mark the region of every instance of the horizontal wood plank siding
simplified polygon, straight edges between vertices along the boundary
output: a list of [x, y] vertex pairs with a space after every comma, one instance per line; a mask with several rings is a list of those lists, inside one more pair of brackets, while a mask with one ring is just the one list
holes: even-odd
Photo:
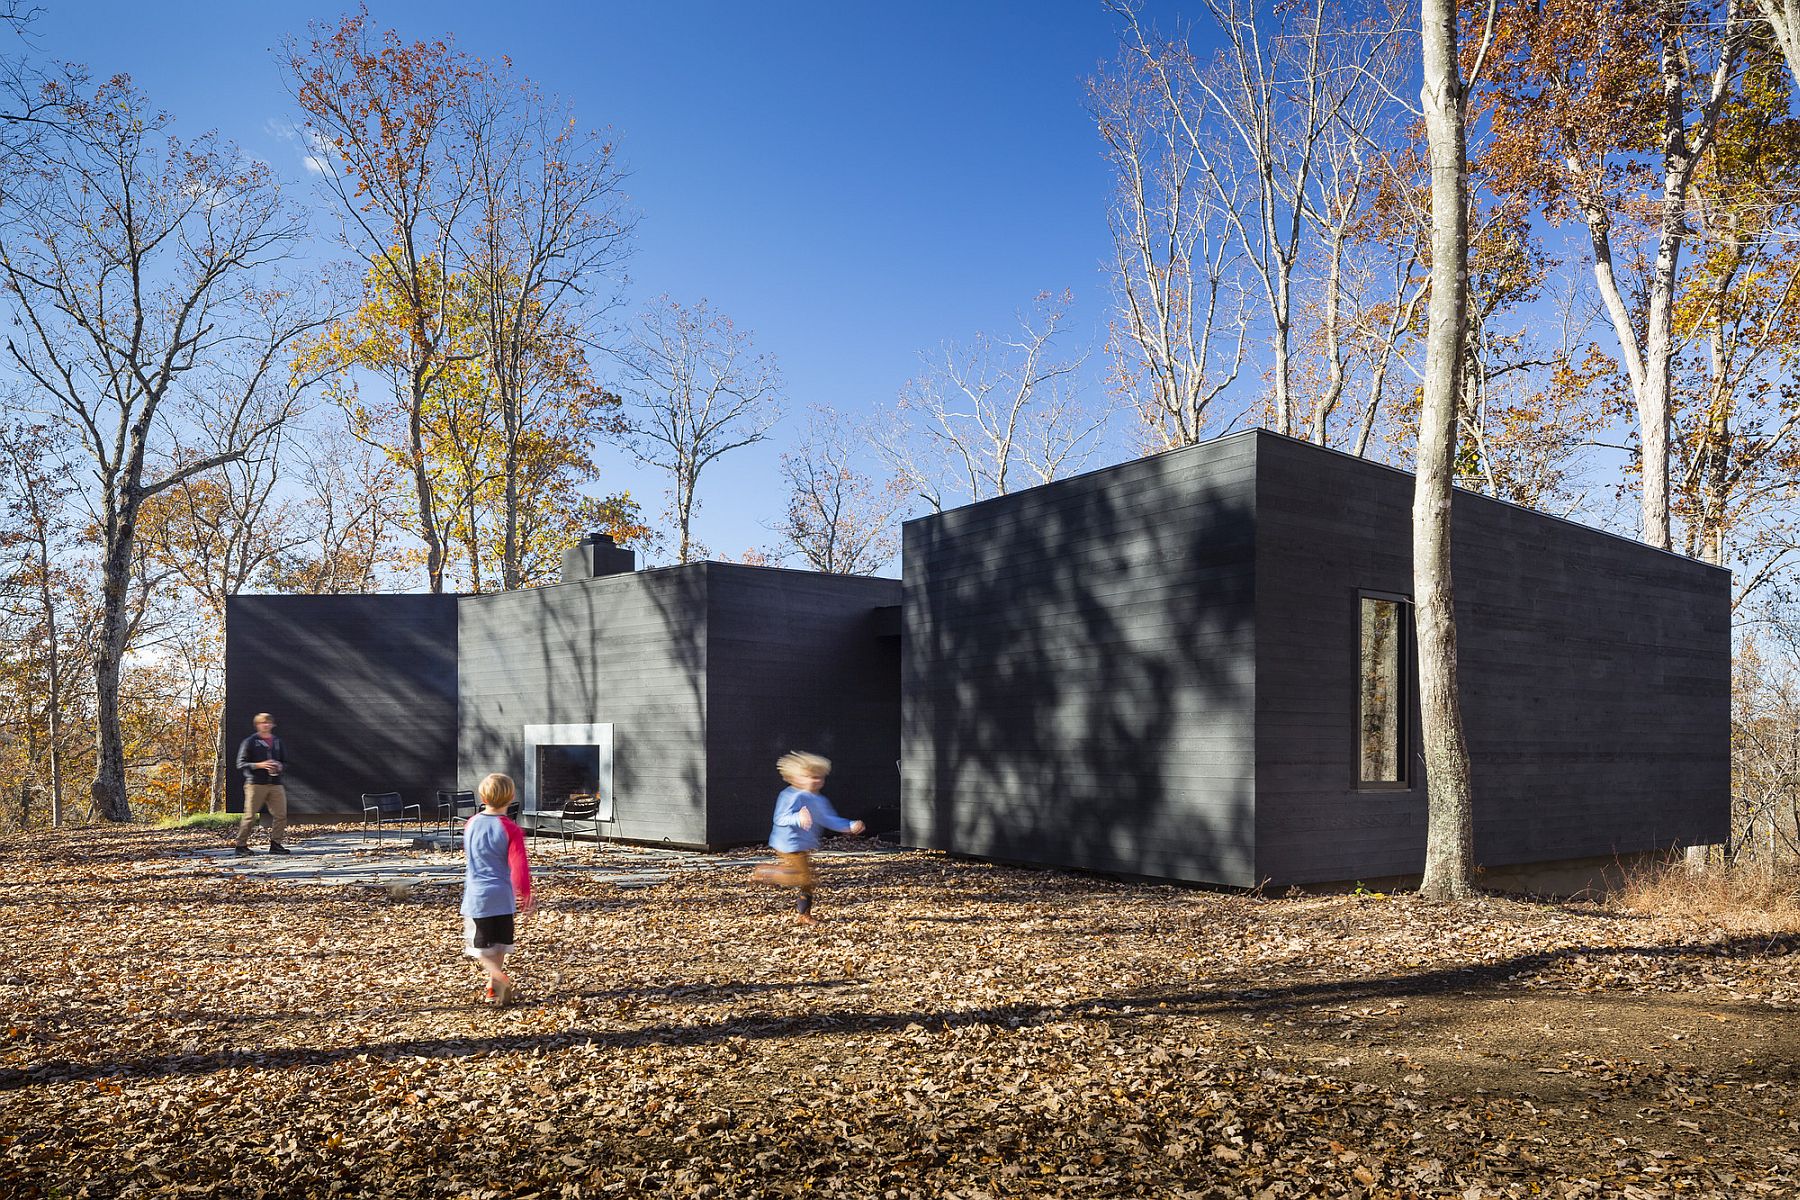
[[610, 837], [693, 845], [707, 842], [706, 567], [695, 565], [588, 579], [527, 590], [465, 598], [460, 608], [460, 711], [458, 757], [462, 787], [470, 788], [489, 771], [502, 771], [524, 780], [523, 727], [528, 724], [611, 723], [614, 727], [614, 781], [617, 823], [605, 829]]
[[905, 531], [902, 690], [902, 830], [908, 843], [986, 857], [1240, 886], [1254, 884], [1253, 749], [1254, 440], [1240, 437], [1130, 463], [907, 523]]
[[[399, 791], [408, 802], [429, 803], [436, 790], [455, 783], [457, 703], [457, 597], [448, 595], [321, 596], [239, 596], [228, 599], [226, 615], [226, 712], [230, 755], [234, 761], [237, 742], [254, 732], [251, 719], [259, 710], [272, 713], [292, 763], [284, 781], [291, 814], [359, 817], [362, 792]], [[227, 797], [230, 811], [242, 811], [241, 778], [233, 767]]]
[[844, 816], [864, 820], [876, 832], [899, 829], [899, 637], [879, 636], [876, 610], [900, 603], [899, 580], [709, 563], [709, 843], [720, 845], [766, 840], [775, 798], [784, 785], [773, 765], [782, 752], [801, 749], [825, 755], [834, 762], [827, 791]]
[[[1723, 838], [1729, 802], [1729, 577], [1725, 572], [1624, 539], [1460, 491], [1453, 504], [1453, 549], [1464, 716], [1473, 760], [1478, 861], [1495, 866], [1630, 853]], [[1290, 439], [1258, 434], [1257, 872], [1281, 884], [1415, 874], [1424, 866], [1425, 798], [1423, 767], [1415, 753], [1414, 789], [1402, 792], [1356, 789], [1353, 778], [1357, 589], [1411, 594], [1411, 476]]]

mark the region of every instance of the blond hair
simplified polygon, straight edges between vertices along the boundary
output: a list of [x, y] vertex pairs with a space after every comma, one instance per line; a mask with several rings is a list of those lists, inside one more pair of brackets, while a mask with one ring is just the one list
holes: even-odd
[[273, 717], [268, 712], [263, 712], [255, 715], [252, 720], [253, 725], [266, 721], [274, 724]]
[[802, 752], [789, 752], [778, 759], [777, 768], [782, 777], [791, 782], [799, 776], [815, 776], [821, 778], [828, 776], [832, 768], [830, 760], [820, 755]]
[[491, 773], [482, 780], [478, 787], [478, 796], [484, 806], [490, 809], [504, 810], [510, 806], [515, 796], [515, 785], [510, 776], [499, 773]]

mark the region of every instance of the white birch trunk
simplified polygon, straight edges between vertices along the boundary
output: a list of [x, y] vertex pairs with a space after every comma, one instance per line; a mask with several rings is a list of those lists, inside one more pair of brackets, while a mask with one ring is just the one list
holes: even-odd
[[1469, 759], [1460, 711], [1451, 555], [1452, 474], [1466, 317], [1468, 236], [1466, 154], [1462, 88], [1457, 55], [1457, 6], [1450, 0], [1422, 0], [1423, 105], [1431, 163], [1432, 261], [1425, 370], [1413, 515], [1413, 550], [1422, 729], [1428, 786], [1427, 856], [1420, 895], [1430, 899], [1458, 899], [1472, 895], [1473, 815]]

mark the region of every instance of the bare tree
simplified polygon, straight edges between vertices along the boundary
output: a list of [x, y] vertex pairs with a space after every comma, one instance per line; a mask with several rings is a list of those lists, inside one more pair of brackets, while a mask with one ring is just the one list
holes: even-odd
[[1733, 763], [1732, 780], [1733, 802], [1730, 849], [1733, 861], [1760, 860], [1772, 868], [1778, 863], [1800, 861], [1800, 676], [1791, 643], [1783, 646], [1781, 638], [1745, 635], [1733, 663]]
[[[1615, 326], [1638, 406], [1642, 452], [1644, 536], [1653, 546], [1671, 548], [1669, 475], [1672, 371], [1675, 354], [1674, 322], [1679, 257], [1686, 229], [1687, 193], [1699, 160], [1709, 146], [1740, 55], [1742, 38], [1734, 4], [1709, 75], [1694, 79], [1694, 64], [1680, 31], [1686, 10], [1679, 4], [1663, 3], [1658, 10], [1661, 27], [1661, 75], [1665, 124], [1661, 155], [1662, 203], [1653, 268], [1649, 280], [1642, 349], [1637, 345], [1638, 327], [1627, 314], [1610, 267], [1610, 248], [1606, 245], [1608, 219], [1596, 198], [1582, 210], [1594, 243], [1597, 281]], [[1698, 84], [1699, 107], [1690, 128], [1688, 106]]]
[[1354, 247], [1342, 270], [1337, 298], [1347, 306], [1342, 318], [1347, 338], [1366, 371], [1352, 452], [1359, 457], [1366, 455], [1388, 392], [1388, 376], [1399, 366], [1417, 377], [1421, 369], [1407, 356], [1420, 331], [1420, 315], [1428, 294], [1428, 272], [1423, 269], [1430, 233], [1421, 157], [1411, 146], [1379, 155], [1372, 165], [1373, 179], [1367, 205], [1354, 230]]
[[[1308, 438], [1320, 446], [1328, 444], [1330, 423], [1344, 398], [1350, 377], [1349, 366], [1358, 344], [1358, 325], [1369, 320], [1352, 279], [1359, 272], [1347, 259], [1367, 237], [1371, 204], [1392, 169], [1387, 146], [1399, 140], [1398, 131], [1391, 128], [1391, 94], [1402, 73], [1400, 41], [1381, 30], [1379, 36], [1366, 37], [1370, 52], [1357, 71], [1358, 86], [1344, 88], [1336, 119], [1323, 130], [1318, 143], [1318, 162], [1302, 201], [1302, 210], [1323, 250], [1325, 274], [1317, 305], [1320, 351], [1324, 367], [1322, 385], [1314, 398], [1308, 426]], [[1376, 372], [1385, 372], [1386, 360], [1377, 360]], [[1378, 404], [1379, 380], [1371, 395]]]
[[[1466, 330], [1469, 199], [1465, 127], [1466, 95], [1458, 55], [1458, 8], [1453, 0], [1424, 0], [1421, 13], [1422, 99], [1430, 158], [1432, 258], [1424, 382], [1413, 513], [1413, 547], [1421, 716], [1428, 789], [1427, 849], [1421, 895], [1435, 900], [1460, 899], [1473, 893], [1473, 801], [1470, 764], [1460, 705], [1451, 551], [1451, 516], [1459, 398]], [[1488, 0], [1488, 25], [1491, 33], [1494, 0]]]
[[1111, 265], [1116, 306], [1112, 344], [1117, 385], [1134, 403], [1152, 446], [1161, 450], [1199, 442], [1210, 422], [1212, 406], [1237, 379], [1244, 362], [1247, 325], [1238, 273], [1243, 253], [1229, 222], [1238, 197], [1221, 197], [1200, 175], [1198, 156], [1182, 132], [1178, 105], [1192, 104], [1191, 96], [1179, 94], [1174, 105], [1141, 55], [1127, 54], [1112, 73], [1089, 82], [1091, 110], [1114, 169], [1116, 191], [1109, 216], [1114, 252]]
[[405, 527], [403, 504], [407, 481], [400, 467], [388, 456], [353, 437], [342, 428], [315, 429], [301, 453], [296, 478], [297, 496], [284, 530], [283, 545], [270, 565], [270, 582], [277, 591], [329, 594], [361, 594], [380, 590], [389, 583], [401, 557], [397, 543]]
[[886, 462], [936, 512], [949, 502], [979, 500], [1050, 481], [1085, 463], [1106, 423], [1108, 414], [1084, 403], [1075, 385], [1086, 356], [1058, 357], [1055, 345], [1072, 296], [1066, 292], [1060, 295], [1040, 294], [1034, 314], [1019, 314], [1020, 334], [998, 340], [980, 332], [967, 346], [949, 345], [927, 360], [927, 371], [906, 386], [894, 415], [893, 428], [876, 443]]
[[838, 411], [814, 407], [810, 412], [805, 433], [795, 449], [780, 456], [781, 472], [790, 489], [786, 509], [776, 530], [786, 545], [816, 571], [843, 574], [872, 574], [891, 562], [899, 551], [898, 521], [909, 501], [903, 481], [896, 477], [880, 483], [861, 468], [859, 453], [869, 442], [868, 434]]
[[[100, 610], [94, 666], [98, 707], [96, 803], [110, 819], [128, 820], [118, 699], [140, 513], [148, 498], [250, 452], [286, 420], [295, 401], [287, 379], [287, 350], [316, 321], [303, 305], [273, 288], [268, 269], [289, 253], [304, 227], [282, 203], [268, 170], [210, 136], [185, 143], [166, 134], [170, 122], [121, 76], [88, 94], [62, 93], [58, 128], [43, 139], [35, 167], [9, 197], [0, 231], [0, 275], [17, 316], [6, 348], [46, 409], [72, 428], [93, 471], [95, 513], [102, 553]], [[220, 450], [177, 464], [152, 446], [183, 396], [210, 392], [220, 415]]]
[[[14, 167], [23, 167], [35, 142], [56, 124], [58, 111], [58, 88], [45, 86], [50, 82], [27, 49], [31, 25], [44, 11], [44, 7], [19, 0], [0, 0], [0, 37], [13, 43], [0, 48], [0, 198], [5, 194]], [[78, 70], [69, 68], [60, 86], [69, 86], [81, 80]]]
[[691, 528], [703, 468], [724, 454], [764, 440], [779, 417], [783, 383], [774, 358], [755, 352], [752, 335], [709, 307], [705, 299], [689, 309], [663, 295], [645, 312], [620, 357], [628, 396], [635, 401], [631, 423], [633, 452], [642, 463], [669, 472], [677, 537], [677, 562], [688, 563], [697, 556]]
[[[1751, 551], [1790, 521], [1796, 468], [1800, 466], [1800, 400], [1790, 382], [1800, 359], [1800, 245], [1800, 196], [1793, 187], [1795, 163], [1786, 150], [1800, 124], [1787, 115], [1785, 101], [1793, 86], [1789, 71], [1766, 44], [1752, 46], [1746, 56], [1745, 93], [1780, 97], [1779, 116], [1753, 104], [1732, 104], [1720, 117], [1719, 140], [1730, 151], [1708, 156], [1693, 184], [1698, 259], [1687, 275], [1677, 308], [1676, 337], [1704, 348], [1684, 355], [1675, 364], [1672, 501], [1685, 533], [1684, 553], [1725, 567], [1736, 552]], [[1766, 560], [1739, 575], [1738, 603], [1774, 579]]]
[[[289, 526], [294, 504], [277, 498], [288, 428], [284, 427], [259, 440], [254, 450], [205, 474], [184, 477], [160, 494], [146, 507], [140, 533], [144, 555], [167, 569], [199, 602], [198, 618], [206, 628], [182, 644], [188, 651], [223, 646], [225, 612], [229, 600], [265, 576], [278, 557], [300, 539]], [[175, 434], [170, 466], [218, 455], [227, 449], [220, 434], [230, 426], [220, 419], [228, 414], [202, 412], [187, 439]], [[211, 811], [224, 811], [228, 727], [222, 710], [215, 715], [214, 755], [209, 788]], [[194, 704], [196, 693], [189, 689], [188, 702]]]
[[1594, 283], [1611, 323], [1638, 420], [1642, 537], [1652, 545], [1671, 549], [1670, 447], [1672, 370], [1679, 349], [1675, 336], [1680, 260], [1686, 238], [1695, 174], [1714, 142], [1720, 115], [1731, 94], [1749, 27], [1744, 15], [1748, 0], [1725, 0], [1718, 21], [1694, 21], [1690, 6], [1668, 0], [1631, 0], [1600, 8], [1575, 0], [1547, 0], [1535, 6], [1508, 6], [1508, 44], [1491, 95], [1495, 149], [1486, 157], [1502, 165], [1508, 188], [1540, 194], [1553, 220], [1572, 215], [1586, 231]]
[[1603, 392], [1615, 369], [1610, 359], [1588, 339], [1596, 314], [1574, 287], [1554, 298], [1539, 296], [1535, 278], [1526, 291], [1534, 304], [1527, 327], [1503, 333], [1494, 320], [1503, 303], [1490, 272], [1472, 265], [1469, 275], [1471, 292], [1460, 404], [1461, 438], [1458, 483], [1466, 488], [1542, 511], [1570, 515], [1582, 508], [1587, 495], [1584, 466], [1607, 422]]
[[[1112, 0], [1111, 6], [1125, 21], [1128, 44], [1142, 59], [1177, 119], [1179, 129], [1226, 212], [1262, 287], [1270, 321], [1272, 390], [1277, 430], [1288, 435], [1295, 430], [1291, 358], [1294, 272], [1308, 243], [1305, 210], [1324, 139], [1341, 120], [1346, 105], [1373, 85], [1357, 66], [1398, 33], [1394, 27], [1354, 37], [1339, 24], [1339, 10], [1322, 0], [1273, 9], [1281, 24], [1271, 30], [1259, 0], [1207, 0], [1207, 8], [1224, 42], [1217, 64], [1201, 62], [1181, 43], [1154, 44], [1143, 28], [1132, 0]], [[1229, 134], [1229, 153], [1208, 135], [1215, 123]]]
[[579, 352], [580, 328], [615, 306], [634, 221], [625, 208], [615, 145], [599, 135], [580, 131], [567, 104], [502, 70], [490, 70], [474, 85], [468, 117], [476, 221], [463, 252], [473, 282], [491, 384], [496, 390], [501, 428], [499, 462], [502, 528], [501, 583], [508, 590], [523, 585], [525, 501], [521, 494], [529, 469], [528, 430], [542, 423], [543, 409], [564, 402], [559, 390], [569, 377], [560, 360]]

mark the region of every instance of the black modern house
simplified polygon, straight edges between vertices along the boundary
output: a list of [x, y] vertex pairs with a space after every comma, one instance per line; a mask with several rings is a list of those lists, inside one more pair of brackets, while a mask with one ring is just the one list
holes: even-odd
[[361, 793], [395, 791], [430, 812], [436, 791], [471, 788], [491, 770], [514, 776], [527, 817], [578, 790], [609, 797], [614, 818], [602, 832], [620, 839], [710, 848], [765, 838], [779, 779], [772, 764], [787, 749], [809, 749], [834, 759], [832, 791], [876, 830], [898, 828], [899, 582], [711, 562], [635, 572], [633, 556], [600, 535], [566, 554], [562, 583], [527, 590], [479, 595], [251, 596], [232, 598], [227, 609], [226, 711], [246, 732], [255, 711], [273, 712], [294, 761], [286, 777], [291, 812], [315, 816], [358, 817]]
[[[981, 857], [1234, 887], [1389, 880], [1423, 870], [1426, 805], [1412, 639], [1410, 474], [1279, 435], [1253, 430], [915, 520], [904, 528], [904, 582], [707, 562], [645, 571], [603, 537], [571, 549], [560, 585], [478, 596], [275, 596], [234, 598], [227, 611], [227, 711], [247, 734], [254, 711], [274, 712], [294, 762], [287, 779], [293, 812], [356, 817], [360, 792], [394, 791], [428, 806], [437, 789], [469, 789], [490, 770], [514, 775], [528, 816], [579, 790], [612, 798], [611, 838], [716, 848], [766, 837], [778, 754], [804, 748], [833, 758], [832, 795], [877, 831], [900, 829], [907, 844]], [[1729, 808], [1730, 577], [1727, 571], [1477, 494], [1457, 492], [1452, 511], [1463, 713], [1475, 771], [1477, 857], [1491, 882], [1565, 891], [1622, 860], [1725, 839]]]
[[[908, 844], [983, 857], [1239, 887], [1415, 877], [1423, 868], [1426, 806], [1411, 635], [1410, 474], [1278, 435], [1253, 430], [908, 522], [904, 534], [903, 835]], [[1565, 881], [1636, 855], [1725, 840], [1729, 806], [1729, 572], [1477, 494], [1457, 492], [1452, 509], [1462, 703], [1474, 770], [1477, 858], [1490, 880], [1558, 890]]]

